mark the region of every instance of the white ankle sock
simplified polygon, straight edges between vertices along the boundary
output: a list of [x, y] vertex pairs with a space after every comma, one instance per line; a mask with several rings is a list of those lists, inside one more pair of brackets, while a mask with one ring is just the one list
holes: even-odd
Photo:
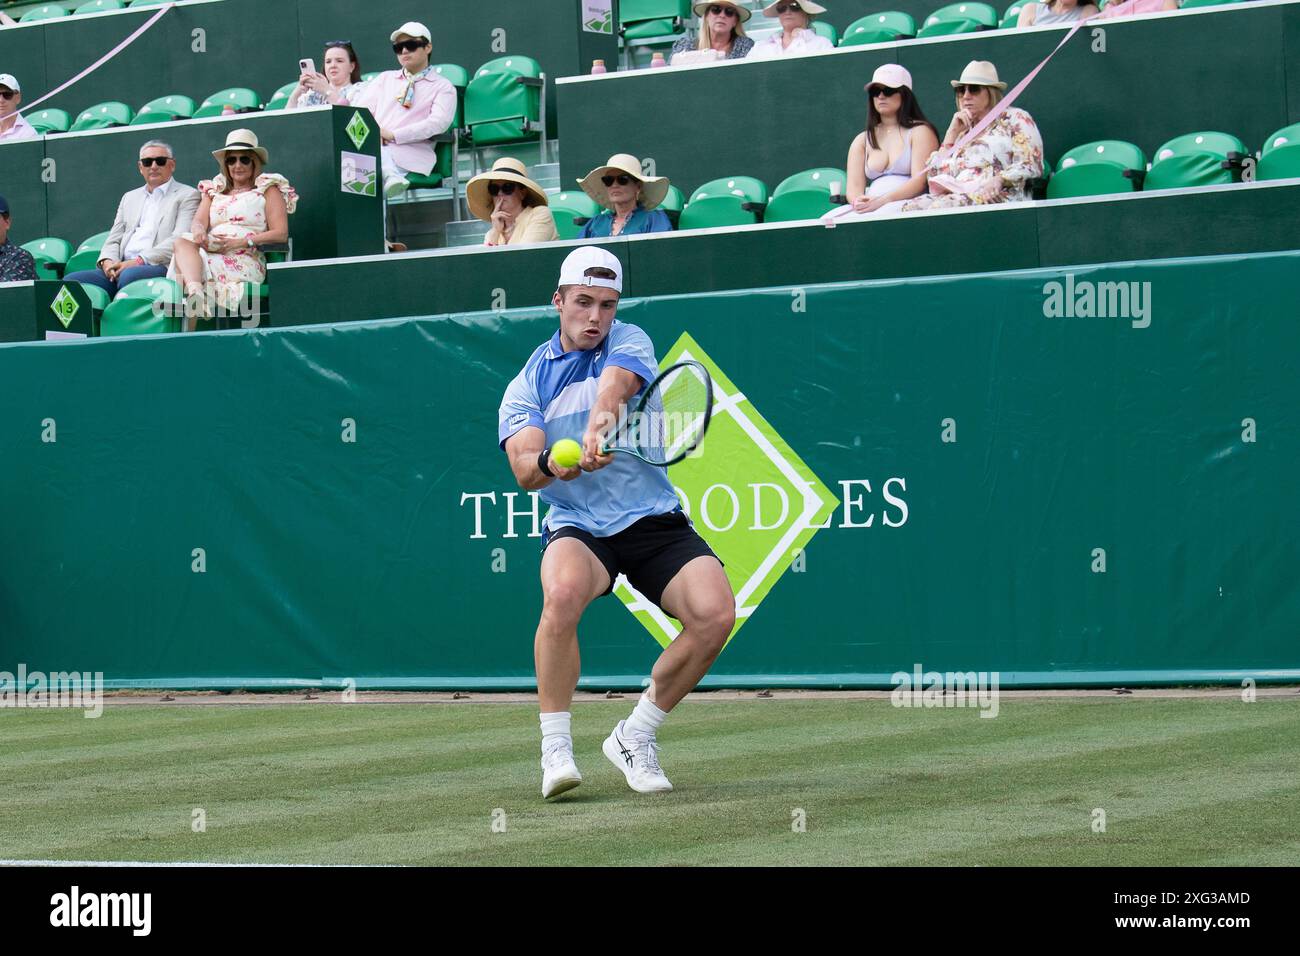
[[625, 722], [625, 730], [629, 733], [645, 734], [654, 736], [668, 714], [660, 709], [643, 694], [632, 713]]
[[540, 713], [540, 721], [542, 736], [542, 749], [545, 750], [549, 744], [562, 739], [572, 749], [571, 726], [571, 712], [566, 712]]

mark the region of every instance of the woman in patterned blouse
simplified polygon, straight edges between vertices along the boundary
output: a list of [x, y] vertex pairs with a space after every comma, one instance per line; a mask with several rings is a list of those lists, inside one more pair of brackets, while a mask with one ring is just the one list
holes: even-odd
[[713, 2], [694, 3], [694, 11], [701, 19], [701, 28], [697, 31], [690, 31], [676, 41], [671, 51], [670, 59], [677, 54], [711, 49], [723, 55], [724, 59], [737, 59], [746, 57], [753, 46], [753, 40], [744, 34], [743, 23], [751, 18], [751, 11], [738, 5], [730, 0], [717, 0]]
[[361, 72], [359, 61], [350, 41], [330, 41], [325, 47], [322, 63], [324, 73], [303, 74], [285, 106], [288, 110], [328, 104], [346, 105], [352, 95], [362, 89]]
[[956, 92], [956, 111], [939, 147], [926, 164], [929, 193], [906, 202], [902, 207], [903, 212], [983, 204], [1025, 201], [1030, 199], [1029, 182], [1043, 174], [1043, 146], [1040, 133], [1032, 117], [1023, 110], [1009, 106], [976, 137], [958, 148], [956, 144], [1000, 102], [1007, 84], [999, 80], [995, 67], [987, 61], [971, 61], [958, 79], [950, 82]]

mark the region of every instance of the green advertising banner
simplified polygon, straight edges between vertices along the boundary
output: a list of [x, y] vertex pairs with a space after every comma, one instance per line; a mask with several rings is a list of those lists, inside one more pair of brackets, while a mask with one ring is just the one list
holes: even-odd
[[[1293, 311], [1299, 252], [1082, 266], [965, 276], [769, 288], [624, 301], [619, 318], [647, 330], [662, 361], [691, 356], [708, 366], [717, 384], [716, 421], [700, 453], [668, 471], [696, 527], [728, 564], [740, 622], [704, 686], [888, 687], [896, 671], [999, 671], [1002, 687], [1300, 680], [1299, 500], [1294, 493], [1300, 434]], [[0, 346], [0, 501], [0, 669], [103, 671], [107, 687], [258, 687], [529, 688], [540, 593], [537, 578], [543, 505], [514, 484], [496, 441], [498, 408], [506, 384], [556, 326], [551, 307], [316, 326]], [[580, 628], [585, 688], [638, 688], [676, 624], [623, 588], [592, 606]]]

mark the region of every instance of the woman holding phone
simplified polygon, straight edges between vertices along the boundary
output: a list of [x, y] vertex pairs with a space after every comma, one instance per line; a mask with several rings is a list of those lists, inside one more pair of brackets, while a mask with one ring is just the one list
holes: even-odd
[[315, 72], [314, 65], [310, 60], [300, 61], [301, 73], [299, 83], [291, 95], [286, 105], [287, 110], [322, 105], [347, 105], [352, 96], [362, 88], [361, 71], [359, 61], [350, 41], [327, 41], [322, 60], [324, 74]]

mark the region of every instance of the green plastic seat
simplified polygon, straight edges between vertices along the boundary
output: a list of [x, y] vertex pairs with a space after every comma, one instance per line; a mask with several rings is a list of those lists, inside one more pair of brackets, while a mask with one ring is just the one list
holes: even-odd
[[69, 130], [73, 132], [110, 128], [129, 125], [134, 115], [130, 107], [123, 102], [109, 101], [94, 105], [80, 113]]
[[936, 22], [963, 20], [975, 20], [983, 29], [992, 29], [997, 27], [1000, 19], [995, 8], [987, 3], [979, 2], [960, 2], [949, 4], [936, 10], [926, 17], [925, 24], [929, 25]]
[[900, 38], [914, 37], [916, 33], [916, 25], [912, 16], [904, 12], [888, 11], [862, 17], [849, 25], [839, 43], [841, 47], [874, 43], [891, 42]]
[[174, 2], [174, 0], [129, 0], [128, 6], [132, 8], [138, 8], [155, 6], [159, 6], [168, 2]]
[[435, 72], [450, 83], [457, 90], [457, 106], [452, 128], [457, 130], [464, 129], [464, 111], [465, 95], [470, 79], [468, 70], [456, 64], [445, 63], [434, 66]]
[[657, 208], [662, 209], [668, 217], [673, 227], [677, 228], [685, 202], [685, 198], [680, 189], [675, 186], [670, 185], [663, 199]]
[[414, 189], [429, 189], [438, 188], [447, 180], [451, 179], [454, 171], [455, 157], [454, 143], [448, 142], [437, 142], [435, 146], [435, 165], [428, 175], [409, 173], [405, 177], [410, 187]]
[[1156, 152], [1144, 183], [1144, 190], [1192, 187], [1237, 182], [1241, 177], [1240, 167], [1224, 168], [1231, 154], [1246, 155], [1247, 149], [1237, 136], [1221, 132], [1203, 131], [1177, 137], [1162, 145]]
[[[999, 25], [1000, 29], [1009, 29], [1016, 28], [1018, 24], [1018, 18], [1023, 7], [1034, 0], [1014, 0], [1005, 10]], [[1104, 4], [1104, 0], [1100, 1]]]
[[816, 34], [829, 40], [833, 46], [838, 45], [840, 40], [840, 36], [837, 29], [830, 23], [821, 19], [812, 21], [811, 27]]
[[737, 176], [717, 179], [700, 186], [691, 196], [681, 214], [679, 226], [682, 230], [701, 228], [750, 225], [759, 222], [763, 205], [767, 203], [768, 193], [766, 185], [753, 177]]
[[362, 74], [362, 82], [369, 82], [381, 75], [383, 71], [371, 71]]
[[101, 248], [97, 247], [90, 249], [78, 250], [67, 262], [64, 269], [64, 275], [85, 270], [94, 270], [98, 268], [98, 262], [100, 258]]
[[102, 249], [104, 245], [107, 241], [111, 231], [107, 230], [88, 237], [77, 246], [75, 252], [79, 253], [92, 250], [97, 252]]
[[1181, 0], [1179, 5], [1180, 9], [1189, 9], [1201, 7], [1217, 6], [1222, 5], [1243, 2], [1243, 0]]
[[1278, 130], [1268, 136], [1263, 146], [1257, 168], [1256, 180], [1273, 180], [1300, 177], [1300, 122]]
[[[1086, 144], [1073, 148], [1062, 156], [1047, 186], [1047, 198], [1056, 199], [1130, 192], [1135, 191], [1147, 164], [1145, 154], [1135, 144], [1114, 140], [1105, 140]], [[1134, 171], [1139, 174], [1138, 180], [1133, 177]]]
[[544, 80], [539, 63], [530, 57], [514, 55], [494, 59], [478, 68], [465, 90], [464, 107], [464, 123], [474, 147], [478, 147], [539, 139], [543, 128], [541, 112]]
[[99, 286], [89, 283], [79, 283], [88, 296], [93, 310], [102, 313], [110, 304], [111, 298], [108, 292]]
[[684, 33], [686, 22], [692, 17], [691, 0], [623, 0], [619, 5], [620, 31], [626, 41], [631, 41]]
[[31, 114], [25, 114], [28, 121], [38, 133], [43, 134], [68, 132], [73, 121], [66, 111], [59, 109], [43, 109]]
[[88, 0], [88, 2], [83, 3], [76, 7], [73, 13], [77, 15], [107, 12], [117, 10], [124, 9], [126, 5], [122, 0]]
[[569, 190], [548, 196], [549, 206], [555, 221], [559, 239], [577, 239], [582, 223], [575, 223], [575, 219], [587, 220], [595, 217], [602, 208], [584, 192], [580, 190]]
[[56, 4], [46, 4], [28, 11], [19, 18], [19, 23], [28, 23], [65, 17], [69, 15], [69, 9]]
[[61, 275], [65, 266], [74, 253], [71, 243], [63, 239], [55, 237], [48, 237], [34, 240], [25, 243], [20, 247], [39, 259], [43, 259], [57, 267], [57, 272]]
[[258, 94], [252, 89], [235, 87], [220, 90], [207, 97], [193, 114], [193, 119], [223, 115], [226, 106], [232, 106], [236, 113], [260, 111], [263, 105]]
[[837, 207], [831, 200], [832, 194], [843, 194], [847, 178], [844, 170], [835, 168], [814, 168], [797, 173], [783, 180], [775, 189], [765, 211], [764, 222], [782, 222], [815, 219]]
[[167, 310], [155, 310], [153, 299], [125, 297], [118, 296], [104, 310], [100, 320], [100, 336], [105, 337], [179, 332], [180, 328], [180, 316], [173, 314], [167, 314]]
[[974, 33], [983, 29], [978, 21], [967, 19], [957, 19], [955, 20], [944, 20], [931, 22], [927, 21], [918, 32], [917, 37], [922, 38]]
[[284, 85], [275, 92], [270, 100], [265, 104], [265, 111], [283, 110], [287, 105], [290, 97], [298, 84], [296, 80]]
[[33, 259], [35, 278], [39, 280], [57, 280], [61, 278], [61, 270], [57, 263], [39, 254], [33, 254]]
[[194, 101], [189, 97], [177, 94], [173, 94], [154, 99], [143, 105], [132, 120], [130, 125], [142, 125], [150, 123], [162, 123], [192, 118], [196, 108]]
[[155, 277], [136, 280], [119, 289], [113, 300], [129, 298], [142, 299], [150, 301], [161, 299], [168, 302], [178, 302], [182, 299], [180, 286], [176, 281], [162, 277]]

